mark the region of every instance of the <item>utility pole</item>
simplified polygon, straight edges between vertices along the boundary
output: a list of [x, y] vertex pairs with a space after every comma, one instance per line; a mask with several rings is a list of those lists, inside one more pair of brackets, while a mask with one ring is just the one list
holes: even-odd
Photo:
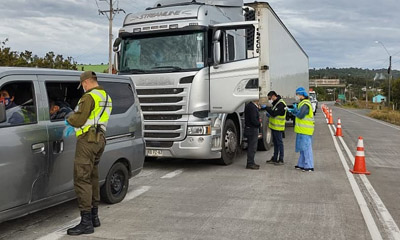
[[[392, 63], [392, 57], [393, 56], [389, 55], [389, 66], [388, 70], [389, 78], [389, 88], [388, 92], [389, 90], [388, 97], [388, 106], [390, 106], [391, 94], [391, 87], [392, 73], [391, 69]], [[393, 106], [393, 111], [394, 109], [394, 104]]]
[[109, 10], [100, 10], [99, 8], [99, 14], [106, 15], [109, 21], [109, 56], [108, 71], [110, 75], [112, 72], [112, 42], [113, 38], [112, 29], [112, 25], [115, 14], [119, 13], [120, 12], [125, 12], [124, 10], [117, 7], [115, 10], [113, 7], [113, 0], [101, 0], [99, 1], [104, 1], [109, 3]]

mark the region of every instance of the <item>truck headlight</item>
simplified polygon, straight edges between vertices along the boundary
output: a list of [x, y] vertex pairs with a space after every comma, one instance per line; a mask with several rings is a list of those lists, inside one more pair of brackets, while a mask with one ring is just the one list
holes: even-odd
[[188, 126], [188, 135], [196, 136], [205, 135], [210, 135], [211, 133], [211, 126]]

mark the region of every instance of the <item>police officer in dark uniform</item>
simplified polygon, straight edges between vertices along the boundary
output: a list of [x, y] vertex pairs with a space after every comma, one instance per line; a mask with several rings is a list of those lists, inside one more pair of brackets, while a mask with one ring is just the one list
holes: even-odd
[[96, 73], [90, 71], [86, 71], [80, 75], [80, 84], [78, 90], [82, 84], [85, 93], [78, 102], [77, 108], [73, 114], [69, 116], [65, 122], [67, 126], [64, 135], [68, 136], [74, 129], [77, 139], [76, 150], [74, 164], [74, 186], [81, 214], [81, 222], [76, 226], [67, 230], [67, 235], [72, 235], [89, 234], [94, 232], [94, 227], [100, 227], [100, 222], [98, 215], [98, 207], [100, 199], [98, 172], [98, 165], [106, 144], [105, 139], [106, 128], [112, 109], [112, 102], [110, 97], [101, 86], [98, 85]]
[[249, 102], [245, 107], [245, 127], [244, 134], [247, 139], [248, 144], [247, 151], [247, 162], [246, 169], [249, 169], [258, 170], [260, 166], [256, 164], [254, 158], [255, 158], [255, 154], [257, 150], [258, 138], [259, 129], [260, 125], [259, 116], [259, 110], [258, 101], [252, 101], [254, 102]]

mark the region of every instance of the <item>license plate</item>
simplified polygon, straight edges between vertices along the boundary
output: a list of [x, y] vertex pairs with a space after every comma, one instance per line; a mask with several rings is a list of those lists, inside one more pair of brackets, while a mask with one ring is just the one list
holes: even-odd
[[151, 156], [158, 157], [163, 156], [162, 150], [147, 150], [147, 156]]

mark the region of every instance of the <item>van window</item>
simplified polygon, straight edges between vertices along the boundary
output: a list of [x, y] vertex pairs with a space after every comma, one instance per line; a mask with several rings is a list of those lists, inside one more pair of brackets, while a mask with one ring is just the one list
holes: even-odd
[[105, 91], [109, 94], [112, 100], [112, 115], [124, 113], [134, 104], [135, 100], [135, 99], [131, 85], [127, 83], [115, 82], [107, 82], [101, 81], [99, 84], [104, 87]]
[[37, 123], [37, 110], [34, 96], [35, 96], [33, 84], [32, 82], [25, 82], [15, 82], [6, 84], [0, 87], [0, 102], [6, 105], [6, 115], [7, 119], [4, 123], [0, 123], [0, 127], [2, 127], [31, 124], [33, 123]]
[[84, 92], [81, 87], [78, 91], [77, 86], [80, 84], [76, 82], [46, 82], [46, 90], [48, 98], [49, 110], [48, 108], [49, 116], [50, 121], [62, 121], [71, 114], [79, 101]]

